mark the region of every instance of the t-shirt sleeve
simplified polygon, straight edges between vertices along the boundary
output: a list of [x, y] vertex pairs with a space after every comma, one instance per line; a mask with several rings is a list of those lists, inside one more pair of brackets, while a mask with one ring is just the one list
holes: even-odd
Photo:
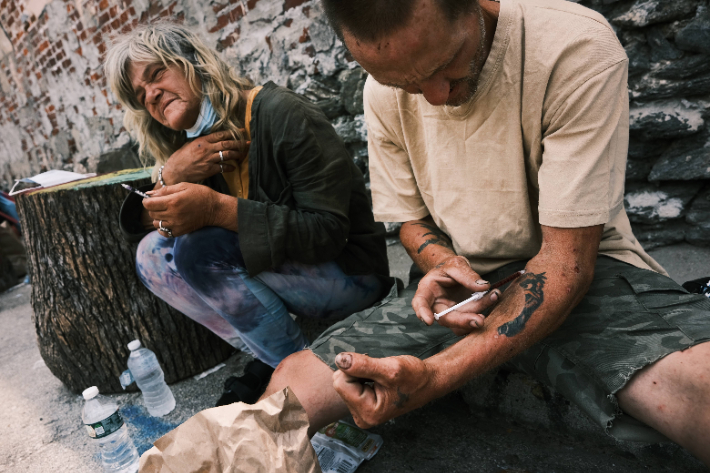
[[376, 221], [389, 222], [404, 222], [424, 218], [430, 214], [419, 192], [409, 157], [405, 147], [394, 90], [379, 84], [369, 76], [364, 89], [364, 104], [368, 135], [369, 166], [374, 217]]
[[629, 116], [627, 82], [627, 60], [623, 59], [613, 64], [589, 78], [577, 87], [550, 112], [549, 119], [543, 118], [542, 161], [539, 171], [539, 220], [542, 225], [565, 228], [578, 228], [608, 223], [623, 207], [623, 194], [628, 138]]

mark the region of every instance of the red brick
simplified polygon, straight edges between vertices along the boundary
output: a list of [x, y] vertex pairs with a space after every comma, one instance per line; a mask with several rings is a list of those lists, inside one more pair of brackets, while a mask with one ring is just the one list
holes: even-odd
[[283, 10], [285, 11], [295, 7], [299, 6], [304, 3], [305, 3], [306, 0], [286, 0], [284, 1]]
[[247, 9], [250, 10], [254, 9], [259, 0], [247, 0]]
[[310, 40], [310, 38], [308, 32], [308, 28], [304, 26], [302, 34], [299, 38], [299, 43], [304, 43]]
[[82, 56], [82, 48], [80, 47], [76, 49], [75, 52], [77, 54], [80, 56]]
[[289, 18], [290, 19], [286, 19], [283, 24], [287, 27], [290, 27], [293, 22], [293, 19]]
[[229, 22], [229, 13], [221, 15], [217, 18], [217, 23], [214, 27], [209, 30], [210, 34], [218, 31], [225, 27]]
[[307, 56], [311, 57], [311, 58], [315, 56], [315, 49], [313, 45], [309, 45], [309, 46], [305, 48], [305, 52], [309, 55]]
[[124, 11], [121, 15], [120, 18], [121, 24], [123, 24], [127, 22], [128, 18], [128, 12]]
[[66, 69], [67, 68], [71, 65], [71, 60], [69, 59], [67, 59], [62, 62], [62, 67]]
[[118, 6], [112, 6], [109, 10], [109, 14], [111, 18], [115, 18], [118, 14]]
[[42, 76], [41, 72], [36, 72], [36, 75], [35, 73], [37, 80], [39, 80], [43, 77]]
[[151, 16], [155, 16], [159, 14], [161, 8], [161, 4], [155, 1], [150, 3], [150, 6], [148, 12]]
[[98, 22], [99, 20], [99, 26], [101, 26], [105, 24], [109, 20], [109, 16], [108, 13], [104, 13], [99, 17]]
[[117, 30], [120, 28], [121, 24], [120, 20], [118, 19], [114, 19], [111, 23], [111, 28], [115, 30]]
[[239, 5], [230, 12], [230, 22], [233, 23], [238, 21], [244, 16], [243, 9], [241, 5]]
[[99, 10], [102, 11], [108, 8], [109, 4], [108, 0], [101, 0], [98, 6], [99, 6]]
[[100, 34], [96, 34], [93, 38], [92, 40], [94, 44], [98, 45], [101, 44], [101, 36]]
[[45, 40], [39, 47], [38, 50], [39, 53], [41, 53], [49, 47], [49, 42]]

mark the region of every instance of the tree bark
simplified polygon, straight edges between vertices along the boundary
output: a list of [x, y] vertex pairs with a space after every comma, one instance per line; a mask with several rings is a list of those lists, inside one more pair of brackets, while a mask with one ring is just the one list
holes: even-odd
[[135, 246], [124, 241], [118, 226], [119, 209], [127, 191], [117, 184], [127, 183], [135, 187], [149, 182], [149, 172], [140, 169], [123, 171], [21, 195], [16, 201], [22, 224], [28, 256], [28, 268], [32, 284], [31, 302], [40, 353], [51, 372], [76, 394], [95, 384], [101, 392], [122, 392], [118, 377], [125, 370], [129, 351], [126, 343], [136, 339], [155, 352], [169, 383], [197, 374], [223, 361], [235, 350], [211, 332], [169, 306], [146, 289], [135, 272]]

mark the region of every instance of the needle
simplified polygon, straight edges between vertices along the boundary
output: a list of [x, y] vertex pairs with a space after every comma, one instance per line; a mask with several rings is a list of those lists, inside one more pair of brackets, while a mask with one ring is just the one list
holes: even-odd
[[504, 285], [516, 279], [520, 276], [525, 273], [525, 270], [521, 270], [493, 284], [489, 290], [480, 292], [473, 293], [471, 297], [437, 314], [434, 314], [435, 320], [439, 320], [443, 316], [471, 302], [480, 300], [491, 290], [495, 289]]

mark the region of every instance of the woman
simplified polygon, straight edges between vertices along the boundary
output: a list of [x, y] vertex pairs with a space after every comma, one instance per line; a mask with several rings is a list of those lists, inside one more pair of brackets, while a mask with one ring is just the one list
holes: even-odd
[[306, 347], [308, 342], [289, 314], [335, 320], [370, 306], [382, 297], [389, 284], [384, 228], [374, 222], [362, 175], [324, 114], [308, 100], [271, 82], [258, 89], [248, 80], [240, 77], [196, 36], [180, 25], [160, 23], [140, 27], [117, 41], [109, 51], [105, 68], [113, 93], [126, 109], [125, 126], [139, 141], [141, 157], [155, 160], [154, 189], [146, 200], [131, 193], [121, 211], [121, 226], [129, 240], [139, 240], [136, 265], [141, 280], [156, 295], [237, 347], [241, 339], [259, 360], [272, 368], [290, 354]]

